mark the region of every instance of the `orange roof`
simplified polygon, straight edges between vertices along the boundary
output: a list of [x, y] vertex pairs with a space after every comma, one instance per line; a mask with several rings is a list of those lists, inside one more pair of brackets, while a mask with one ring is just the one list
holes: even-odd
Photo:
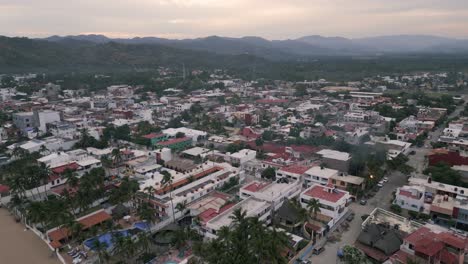
[[49, 243], [52, 248], [56, 249], [62, 247], [62, 243], [58, 242], [60, 241], [54, 240]]
[[[94, 214], [84, 217], [78, 221], [82, 226], [83, 231], [84, 230], [108, 220], [111, 219], [111, 216], [103, 210], [100, 211]], [[59, 242], [61, 240], [66, 238], [71, 235], [68, 229], [69, 228], [63, 227], [50, 232], [47, 234], [49, 238], [52, 242], [55, 241]]]
[[[223, 169], [222, 167], [214, 167], [207, 170], [201, 172], [193, 176], [193, 178], [194, 180], [205, 177], [206, 176], [210, 174], [214, 173]], [[176, 182], [172, 184], [172, 188], [175, 189], [180, 186], [182, 186], [189, 182], [189, 180], [187, 179], [183, 179], [181, 180]], [[156, 190], [156, 194], [160, 195], [170, 190], [171, 188], [171, 186], [166, 186], [166, 187]]]
[[78, 221], [83, 225], [83, 229], [86, 229], [98, 224], [99, 224], [110, 219], [111, 219], [111, 215], [110, 215], [103, 210], [95, 214], [89, 216]]

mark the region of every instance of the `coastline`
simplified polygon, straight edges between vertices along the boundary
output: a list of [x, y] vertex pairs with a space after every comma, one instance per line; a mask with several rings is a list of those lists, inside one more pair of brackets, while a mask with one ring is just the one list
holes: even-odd
[[21, 223], [17, 223], [14, 218], [6, 208], [0, 208], [0, 254], [2, 263], [19, 264], [29, 263], [42, 264], [60, 264], [60, 262], [55, 255], [39, 237], [30, 230], [24, 231], [26, 227]]

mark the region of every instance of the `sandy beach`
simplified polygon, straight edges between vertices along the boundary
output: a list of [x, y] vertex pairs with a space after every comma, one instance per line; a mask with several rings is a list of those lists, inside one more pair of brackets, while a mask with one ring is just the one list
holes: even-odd
[[14, 219], [6, 209], [2, 208], [0, 210], [0, 263], [19, 264], [26, 264], [30, 263], [39, 264], [59, 264], [60, 262], [55, 256], [51, 257], [51, 253], [52, 253], [45, 243], [31, 231], [24, 231], [24, 225], [20, 223], [16, 223]]

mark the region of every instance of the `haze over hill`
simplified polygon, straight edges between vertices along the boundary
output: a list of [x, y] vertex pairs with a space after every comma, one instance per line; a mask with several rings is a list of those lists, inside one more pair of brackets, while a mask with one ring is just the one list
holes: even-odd
[[426, 35], [397, 35], [350, 39], [341, 37], [325, 37], [317, 35], [306, 36], [295, 39], [279, 40], [269, 40], [259, 37], [253, 36], [238, 38], [211, 36], [202, 38], [188, 39], [170, 39], [154, 37], [118, 38], [109, 38], [103, 35], [76, 35], [63, 37], [55, 36], [45, 38], [45, 40], [57, 42], [63, 42], [71, 39], [96, 43], [103, 43], [114, 42], [128, 44], [158, 44], [185, 49], [206, 51], [223, 54], [229, 54], [234, 55], [247, 53], [270, 59], [285, 59], [296, 58], [299, 56], [345, 56], [368, 55], [404, 53], [441, 53], [452, 54], [462, 52], [468, 52], [468, 40], [464, 39], [457, 39]]

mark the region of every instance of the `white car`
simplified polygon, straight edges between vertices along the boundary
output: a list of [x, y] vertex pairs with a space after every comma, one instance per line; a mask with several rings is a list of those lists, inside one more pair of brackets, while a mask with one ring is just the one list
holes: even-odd
[[388, 178], [386, 177], [384, 177], [382, 181], [383, 183], [387, 183], [388, 182]]
[[384, 183], [385, 182], [381, 181], [376, 185], [380, 188], [383, 187]]

